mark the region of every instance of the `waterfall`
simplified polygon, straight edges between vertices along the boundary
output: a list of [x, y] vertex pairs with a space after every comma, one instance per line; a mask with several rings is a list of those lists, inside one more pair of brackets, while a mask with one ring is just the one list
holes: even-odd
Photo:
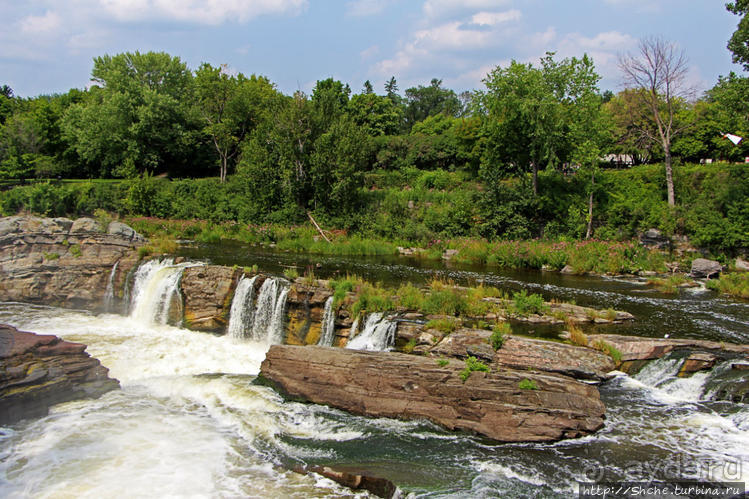
[[650, 362], [633, 378], [649, 389], [651, 396], [663, 403], [686, 402], [696, 402], [704, 399], [704, 388], [712, 371], [704, 371], [695, 373], [687, 377], [677, 377], [684, 359], [683, 355], [671, 354]]
[[322, 317], [320, 338], [317, 345], [324, 346], [331, 346], [333, 345], [335, 329], [335, 312], [333, 309], [333, 305], [334, 297], [332, 296], [327, 299], [325, 304], [323, 317]]
[[254, 315], [253, 301], [254, 297], [254, 285], [258, 276], [254, 276], [250, 278], [243, 276], [237, 285], [231, 305], [229, 324], [227, 330], [227, 334], [231, 337], [239, 339], [248, 337], [252, 330]]
[[359, 315], [357, 315], [350, 329], [348, 338], [350, 342], [356, 335], [357, 335], [359, 327], [360, 319]]
[[281, 279], [268, 277], [263, 283], [259, 291], [255, 306], [251, 337], [254, 340], [269, 343], [281, 343], [284, 335], [284, 322], [286, 302], [289, 286]]
[[119, 262], [119, 259], [114, 265], [109, 275], [107, 286], [104, 297], [104, 310], [107, 312], [111, 312], [113, 307], [114, 301], [114, 283], [115, 277]]
[[352, 349], [376, 351], [387, 351], [394, 345], [397, 323], [384, 318], [382, 313], [372, 313], [366, 319], [363, 331], [352, 340], [349, 341], [346, 348]]
[[197, 265], [193, 263], [173, 264], [172, 258], [162, 260], [151, 260], [142, 264], [135, 273], [133, 286], [130, 317], [142, 323], [166, 324], [172, 310], [173, 301], [181, 302], [181, 295], [179, 289], [179, 284], [184, 268]]

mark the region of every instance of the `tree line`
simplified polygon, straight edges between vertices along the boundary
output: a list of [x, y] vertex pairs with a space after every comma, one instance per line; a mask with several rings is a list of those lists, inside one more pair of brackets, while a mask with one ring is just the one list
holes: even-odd
[[[601, 91], [593, 60], [587, 56], [560, 59], [550, 52], [536, 64], [515, 62], [493, 70], [485, 77], [482, 89], [459, 93], [445, 87], [439, 79], [401, 91], [394, 76], [382, 84], [380, 93], [368, 80], [357, 93], [346, 83], [330, 78], [317, 81], [311, 93], [282, 94], [268, 77], [238, 73], [225, 65], [204, 64], [192, 70], [178, 57], [162, 52], [109, 54], [94, 59], [90, 89], [24, 99], [15, 97], [7, 85], [0, 88], [0, 178], [133, 178], [167, 173], [172, 179], [218, 176], [223, 183], [230, 174], [249, 184], [258, 216], [286, 208], [344, 213], [361, 209], [360, 192], [366, 172], [410, 169], [463, 171], [490, 190], [498, 190], [509, 177], [527, 179], [534, 194], [538, 194], [538, 170], [576, 171], [588, 179], [590, 236], [597, 173], [608, 164], [600, 160], [610, 153], [635, 164], [663, 162], [666, 170], [667, 203], [674, 205], [672, 163], [698, 162], [705, 158], [740, 161], [749, 154], [746, 140], [735, 146], [724, 134], [749, 135], [749, 84], [746, 77], [731, 72], [699, 97], [688, 93], [685, 56], [671, 43], [656, 38], [643, 40], [635, 53], [621, 57], [620, 65], [627, 88], [619, 92]], [[728, 46], [737, 61], [749, 69], [745, 16], [748, 1], [740, 0], [726, 7], [742, 19]]]

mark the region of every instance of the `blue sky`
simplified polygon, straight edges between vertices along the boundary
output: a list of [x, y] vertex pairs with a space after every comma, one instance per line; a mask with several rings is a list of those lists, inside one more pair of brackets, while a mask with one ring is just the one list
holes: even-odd
[[64, 91], [87, 86], [94, 56], [131, 51], [165, 51], [181, 58], [194, 70], [202, 61], [217, 65], [225, 63], [236, 71], [266, 75], [286, 94], [299, 89], [309, 92], [317, 80], [332, 76], [350, 84], [357, 93], [367, 79], [371, 80], [377, 92], [382, 94], [384, 81], [395, 75], [401, 91], [411, 86], [428, 83], [434, 77], [442, 79], [445, 86], [459, 91], [483, 87], [481, 81], [492, 68], [512, 61], [535, 62], [547, 51], [555, 51], [561, 57], [591, 54], [602, 77], [601, 88], [618, 90], [620, 77], [616, 65], [617, 54], [635, 50], [639, 37], [656, 35], [678, 44], [690, 59], [692, 84], [703, 90], [712, 86], [720, 75], [741, 69], [732, 63], [725, 45], [739, 19], [726, 11], [721, 0], [233, 0], [0, 0], [0, 84], [9, 84], [20, 97]]

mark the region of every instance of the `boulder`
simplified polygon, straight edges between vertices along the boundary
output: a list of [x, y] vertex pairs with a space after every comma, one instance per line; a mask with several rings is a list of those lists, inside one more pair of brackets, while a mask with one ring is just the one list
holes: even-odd
[[[63, 218], [42, 218], [30, 216], [0, 218], [0, 295], [6, 300], [22, 301], [70, 307], [84, 307], [100, 311], [106, 305], [104, 299], [110, 277], [114, 278], [115, 297], [121, 296], [126, 274], [138, 263], [137, 248], [142, 242], [99, 231], [99, 223], [89, 217], [74, 221]], [[111, 272], [116, 263], [117, 271], [112, 277]]]
[[749, 261], [746, 260], [740, 257], [737, 257], [735, 261], [735, 267], [737, 271], [749, 271]]
[[660, 230], [652, 228], [644, 232], [640, 237], [640, 243], [645, 246], [651, 248], [666, 250], [671, 247], [671, 242], [670, 238], [662, 234]]
[[64, 341], [54, 335], [39, 335], [34, 333], [19, 331], [12, 326], [0, 324], [0, 424], [10, 424], [24, 418], [45, 416], [52, 405], [81, 398], [96, 397], [119, 387], [119, 381], [108, 377], [108, 369], [102, 366], [98, 360], [89, 356], [85, 351], [86, 345]]
[[[409, 419], [427, 419], [448, 429], [470, 431], [502, 442], [545, 442], [588, 435], [602, 428], [605, 410], [597, 388], [565, 376], [544, 374], [505, 369], [486, 372], [474, 371], [463, 381], [460, 375], [465, 366], [463, 362], [451, 359], [442, 367], [435, 358], [396, 353], [360, 351], [336, 348], [309, 346], [272, 345], [261, 366], [260, 379], [289, 396], [315, 403], [328, 405], [360, 415]], [[532, 385], [531, 389], [520, 389], [520, 383]]]
[[377, 497], [388, 499], [396, 497], [400, 497], [400, 491], [394, 483], [387, 479], [372, 475], [364, 471], [356, 470], [351, 471], [325, 466], [308, 466], [310, 467], [294, 469], [294, 471], [301, 474], [315, 473], [338, 483], [353, 490], [367, 491]]
[[696, 258], [692, 263], [690, 275], [694, 278], [711, 278], [718, 277], [722, 270], [722, 266], [719, 262], [702, 258]]
[[74, 221], [72, 225], [69, 230], [70, 233], [96, 233], [104, 231], [99, 223], [99, 222], [91, 218], [83, 217]]
[[145, 238], [133, 229], [127, 225], [121, 222], [117, 221], [112, 221], [108, 226], [107, 233], [121, 238], [126, 240], [133, 241], [141, 242], [145, 241]]
[[235, 287], [241, 273], [239, 269], [229, 267], [213, 265], [202, 265], [185, 268], [180, 284], [180, 288], [184, 299], [183, 317], [186, 327], [194, 330], [210, 332], [223, 332], [228, 323], [231, 301]]
[[565, 265], [560, 271], [561, 273], [566, 274], [575, 274], [576, 272], [574, 268], [570, 265]]

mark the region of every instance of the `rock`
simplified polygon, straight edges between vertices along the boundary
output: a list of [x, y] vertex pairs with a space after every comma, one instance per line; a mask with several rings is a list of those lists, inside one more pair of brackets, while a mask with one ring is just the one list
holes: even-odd
[[455, 249], [446, 249], [443, 254], [442, 257], [443, 260], [450, 260], [459, 253], [459, 250]]
[[737, 257], [735, 261], [735, 269], [738, 271], [749, 271], [749, 261], [746, 260], [740, 257]]
[[295, 470], [296, 472], [304, 474], [312, 472], [332, 480], [340, 484], [353, 490], [365, 490], [378, 497], [386, 499], [391, 499], [395, 497], [399, 497], [399, 490], [394, 483], [387, 479], [375, 476], [362, 471], [346, 471], [325, 466], [311, 466], [309, 467]]
[[681, 377], [685, 377], [701, 370], [706, 370], [711, 369], [715, 365], [717, 358], [715, 355], [701, 352], [693, 353], [684, 361], [678, 375]]
[[52, 405], [81, 398], [97, 397], [120, 386], [118, 381], [108, 377], [108, 369], [102, 366], [99, 361], [85, 353], [85, 345], [65, 341], [53, 335], [38, 335], [34, 333], [19, 331], [12, 326], [0, 324], [0, 425], [11, 424], [24, 418], [45, 416]]
[[[615, 369], [615, 364], [609, 356], [593, 349], [561, 343], [509, 335], [501, 348], [494, 352], [493, 360], [497, 368], [506, 367], [517, 369], [532, 369], [545, 372], [560, 374], [578, 379], [600, 381], [609, 379], [608, 373]], [[490, 349], [489, 340], [490, 332], [481, 330], [459, 330], [446, 337], [441, 343], [431, 349], [431, 354], [450, 357], [465, 358], [469, 350], [484, 346]]]
[[117, 221], [113, 221], [108, 225], [107, 232], [109, 234], [114, 235], [126, 240], [142, 242], [145, 241], [145, 238], [133, 229], [127, 225], [121, 222]]
[[[459, 374], [465, 365], [454, 360], [442, 368], [433, 358], [396, 353], [359, 351], [337, 348], [272, 345], [261, 367], [261, 379], [292, 397], [328, 405], [360, 415], [410, 419], [427, 419], [448, 429], [475, 432], [498, 441], [513, 442], [543, 442], [589, 435], [602, 427], [605, 409], [596, 387], [576, 381], [568, 377], [507, 369], [471, 373], [464, 383]], [[525, 379], [531, 380], [538, 389], [521, 390], [518, 384]]]
[[102, 310], [105, 305], [104, 297], [112, 269], [117, 263], [117, 271], [114, 276], [115, 297], [121, 297], [126, 275], [138, 262], [137, 248], [141, 243], [117, 235], [97, 231], [98, 223], [93, 219], [85, 218], [74, 221], [62, 218], [42, 218], [30, 216], [0, 218], [0, 296], [9, 301], [22, 301], [62, 306]]
[[746, 371], [749, 370], [749, 363], [743, 362], [739, 362], [737, 363], [733, 363], [730, 367], [734, 370], [742, 371]]
[[102, 232], [103, 230], [99, 222], [91, 218], [83, 217], [75, 220], [69, 230], [70, 233], [88, 233], [86, 232], [95, 233]]
[[650, 338], [607, 334], [588, 335], [589, 344], [593, 344], [598, 341], [604, 341], [615, 347], [621, 354], [622, 364], [617, 368], [628, 373], [634, 373], [645, 364], [645, 361], [661, 358], [674, 351], [686, 351], [691, 352], [690, 357], [694, 360], [692, 369], [711, 361], [709, 356], [697, 356], [696, 353], [701, 353], [720, 358], [726, 358], [749, 359], [749, 345], [744, 345], [693, 339]]
[[661, 231], [657, 229], [651, 228], [640, 236], [640, 243], [645, 246], [651, 248], [666, 250], [671, 247], [671, 240], [667, 236], [663, 235]]
[[722, 266], [719, 262], [702, 258], [696, 258], [692, 263], [690, 275], [694, 278], [709, 278], [718, 277], [722, 269]]
[[654, 271], [642, 270], [637, 273], [637, 274], [642, 277], [653, 277], [657, 275], [657, 272]]
[[194, 330], [214, 332], [222, 332], [227, 325], [233, 292], [241, 270], [228, 267], [212, 265], [202, 265], [198, 266], [185, 268], [181, 280], [180, 287], [184, 301], [184, 321], [187, 327]]
[[566, 274], [575, 274], [576, 272], [574, 268], [570, 265], [565, 265], [560, 271], [561, 273]]

